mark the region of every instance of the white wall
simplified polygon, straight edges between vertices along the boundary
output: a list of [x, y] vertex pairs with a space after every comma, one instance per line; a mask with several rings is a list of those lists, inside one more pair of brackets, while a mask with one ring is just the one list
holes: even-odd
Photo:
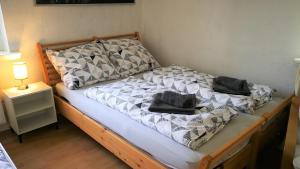
[[[294, 0], [162, 0], [137, 0], [135, 4], [73, 5], [36, 6], [33, 0], [1, 0], [9, 41], [12, 49], [20, 49], [25, 59], [28, 63], [30, 81], [37, 81], [42, 80], [41, 69], [35, 46], [36, 42], [51, 42], [89, 37], [93, 35], [104, 35], [124, 33], [135, 31], [141, 31], [145, 44], [151, 51], [164, 64], [176, 63], [186, 65], [198, 70], [215, 74], [233, 76], [247, 79], [254, 82], [266, 84], [278, 89], [280, 94], [287, 95], [293, 91], [295, 75], [297, 66], [293, 62], [293, 57], [300, 57], [300, 0]], [[15, 84], [11, 69], [11, 63], [0, 62], [0, 78], [6, 80], [0, 80], [0, 88], [10, 87]]]
[[280, 94], [286, 95], [293, 92], [294, 82], [297, 67], [293, 62], [293, 58], [300, 56], [300, 0], [188, 0], [144, 0], [142, 14], [143, 38], [146, 45], [159, 59], [162, 63], [167, 64], [175, 63], [189, 66], [201, 71], [207, 72], [219, 75], [225, 75], [248, 79], [248, 80], [269, 85], [278, 90]]
[[9, 49], [7, 39], [5, 28], [4, 21], [2, 13], [1, 3], [0, 5], [0, 52], [2, 51], [6, 52], [10, 50]]
[[[28, 63], [29, 75], [29, 82], [34, 82], [43, 80], [41, 64], [36, 49], [36, 42], [52, 42], [77, 39], [91, 37], [95, 35], [112, 35], [131, 32], [140, 30], [140, 24], [142, 4], [139, 0], [134, 4], [112, 4], [90, 5], [47, 5], [35, 6], [35, 0], [0, 0], [3, 12], [6, 29], [11, 50], [20, 50], [23, 55], [23, 59]], [[14, 80], [12, 70], [12, 63], [0, 60], [0, 89], [6, 88], [14, 86], [18, 83]], [[0, 125], [5, 119], [0, 109]], [[0, 94], [0, 102], [1, 100], [1, 92]]]
[[[28, 62], [29, 76], [29, 82], [40, 81], [43, 79], [41, 70], [42, 70], [40, 62], [37, 54], [36, 47], [36, 42], [55, 42], [65, 40], [71, 40], [90, 37], [96, 35], [112, 35], [131, 32], [140, 30], [141, 9], [142, 9], [140, 0], [137, 0], [135, 4], [108, 4], [86, 5], [45, 5], [35, 6], [35, 0], [0, 0], [2, 7], [9, 42], [11, 50], [20, 50], [23, 55], [23, 59]], [[0, 88], [5, 88], [14, 86], [16, 83], [13, 78], [11, 63], [0, 61]]]

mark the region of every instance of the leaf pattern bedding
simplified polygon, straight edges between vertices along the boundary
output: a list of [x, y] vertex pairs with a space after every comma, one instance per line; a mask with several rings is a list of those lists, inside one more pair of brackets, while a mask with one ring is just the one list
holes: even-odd
[[[93, 87], [85, 90], [84, 94], [88, 97], [123, 113], [135, 120], [153, 129], [177, 142], [186, 146], [196, 151], [202, 144], [206, 142], [225, 126], [231, 119], [237, 115], [237, 112], [231, 108], [225, 106], [214, 109], [210, 107], [205, 107], [199, 110], [198, 109], [194, 115], [185, 115], [162, 113], [149, 112], [148, 109], [152, 101], [152, 98], [154, 94], [166, 91], [176, 91], [176, 90], [151, 82], [141, 79], [133, 77], [130, 77], [123, 80], [110, 84]], [[201, 101], [197, 104], [201, 107]]]
[[222, 93], [214, 92], [212, 86], [214, 76], [207, 74], [198, 72], [192, 69], [186, 67], [173, 65], [166, 67], [158, 68], [152, 71], [143, 74], [143, 79], [147, 81], [174, 89], [174, 90], [182, 92], [186, 94], [196, 94], [202, 101], [202, 105], [213, 107], [225, 106], [229, 106], [239, 111], [247, 113], [253, 113], [255, 109], [259, 108], [272, 99], [272, 89], [267, 86], [250, 83], [248, 83], [251, 94], [250, 96], [234, 95]]

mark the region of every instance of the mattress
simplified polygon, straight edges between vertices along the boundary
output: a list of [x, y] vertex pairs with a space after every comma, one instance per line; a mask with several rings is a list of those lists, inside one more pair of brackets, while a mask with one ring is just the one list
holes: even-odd
[[[58, 94], [66, 99], [75, 107], [87, 116], [105, 126], [124, 138], [131, 143], [145, 151], [162, 163], [172, 168], [183, 169], [193, 169], [197, 168], [200, 161], [204, 156], [223, 146], [227, 142], [235, 137], [239, 133], [248, 127], [260, 118], [260, 116], [263, 112], [270, 111], [274, 106], [265, 106], [263, 110], [259, 110], [256, 116], [241, 113], [238, 117], [234, 119], [220, 132], [209, 141], [202, 146], [198, 151], [194, 151], [162, 135], [154, 130], [143, 125], [133, 120], [122, 113], [108, 107], [88, 98], [83, 95], [85, 88], [77, 90], [69, 90], [61, 83], [56, 84], [56, 90]], [[231, 156], [248, 143], [244, 143], [239, 147], [227, 156]], [[103, 84], [112, 83], [113, 81], [101, 83], [99, 83], [89, 87]], [[272, 104], [276, 105], [276, 101]]]

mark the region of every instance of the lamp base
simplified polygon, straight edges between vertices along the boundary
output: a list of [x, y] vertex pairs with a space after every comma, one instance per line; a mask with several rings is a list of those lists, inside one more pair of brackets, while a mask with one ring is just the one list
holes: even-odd
[[29, 88], [27, 84], [23, 84], [19, 86], [18, 85], [18, 90], [25, 90]]

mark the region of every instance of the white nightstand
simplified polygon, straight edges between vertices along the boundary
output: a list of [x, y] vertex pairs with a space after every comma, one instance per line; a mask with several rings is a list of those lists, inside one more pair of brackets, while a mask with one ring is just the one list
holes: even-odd
[[36, 129], [50, 124], [57, 123], [57, 119], [55, 106], [53, 96], [52, 88], [44, 83], [39, 81], [38, 83], [34, 83], [29, 85], [29, 89], [23, 90], [19, 90], [16, 88], [12, 88], [3, 90], [5, 106], [7, 110], [8, 115], [8, 119], [11, 127], [19, 137], [20, 144], [22, 141], [22, 134], [29, 132]]

